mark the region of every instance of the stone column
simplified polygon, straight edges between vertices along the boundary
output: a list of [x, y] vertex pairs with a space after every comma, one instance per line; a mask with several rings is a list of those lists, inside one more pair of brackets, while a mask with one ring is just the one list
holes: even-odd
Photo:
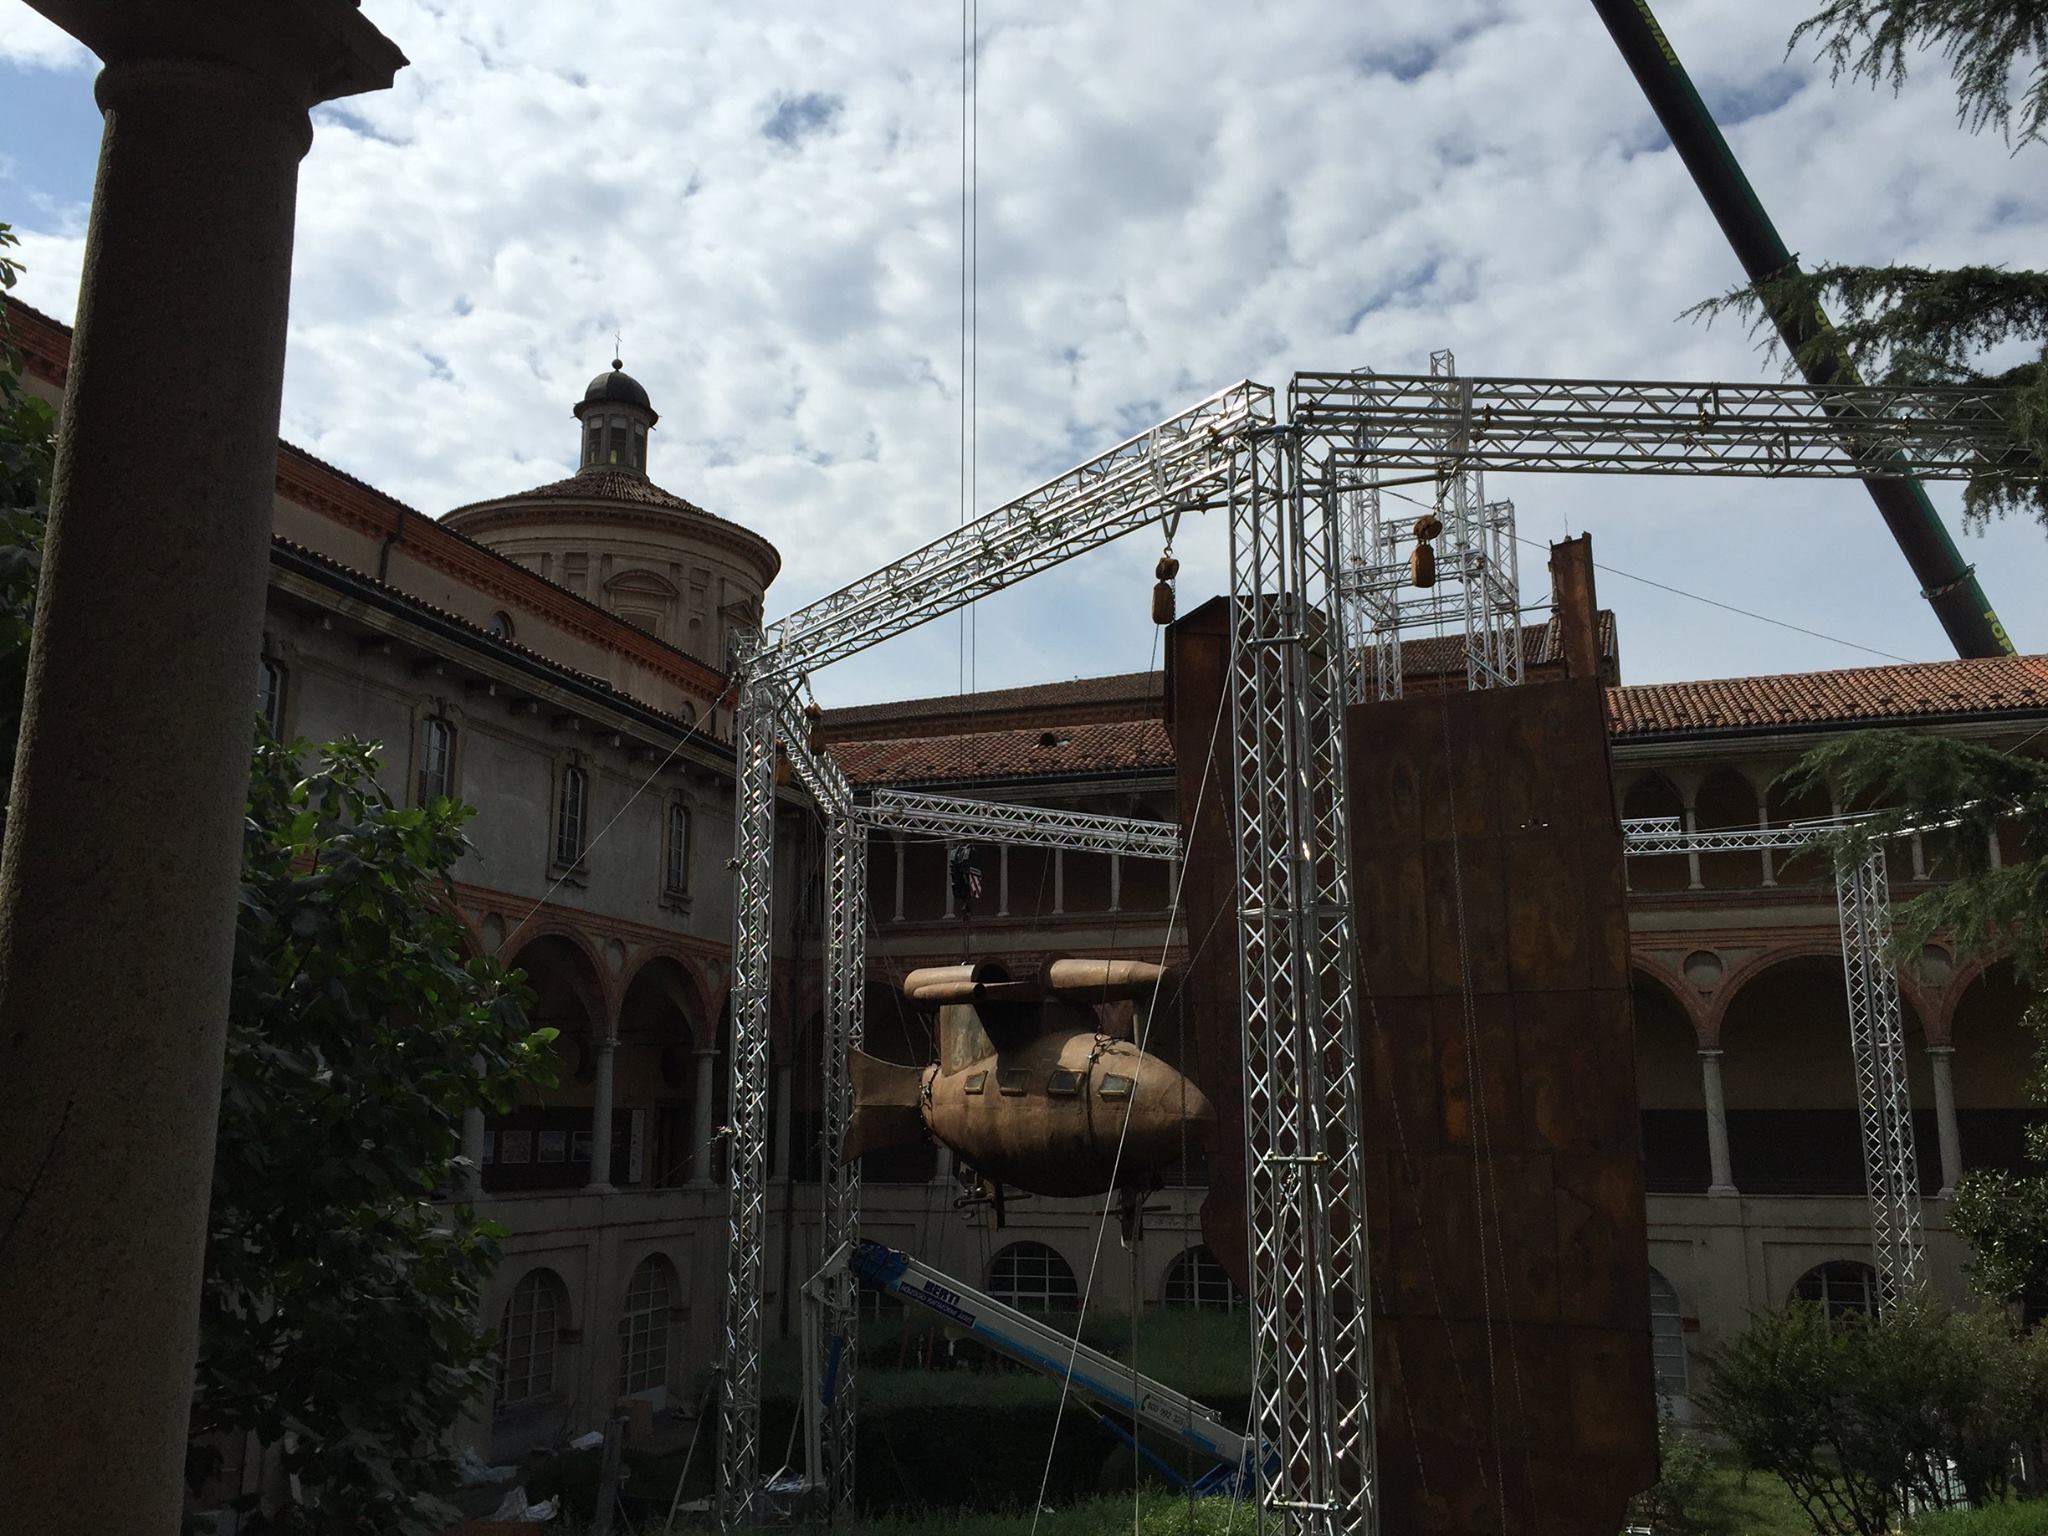
[[1948, 1045], [1928, 1045], [1926, 1049], [1929, 1059], [1935, 1097], [1940, 1163], [1942, 1179], [1940, 1197], [1945, 1198], [1952, 1195], [1963, 1172], [1952, 1072], [1953, 1047]]
[[1704, 1048], [1698, 1052], [1701, 1064], [1703, 1095], [1705, 1103], [1710, 1161], [1710, 1184], [1708, 1195], [1718, 1197], [1734, 1197], [1739, 1193], [1733, 1183], [1725, 1105], [1720, 1067], [1721, 1050]]
[[471, 1203], [483, 1197], [482, 1173], [483, 1153], [486, 1127], [484, 1111], [480, 1107], [470, 1106], [463, 1111], [461, 1126], [461, 1142], [462, 1154], [468, 1163], [459, 1192], [460, 1198]]
[[712, 1151], [714, 1135], [713, 1117], [717, 1053], [713, 1050], [698, 1050], [695, 1054], [697, 1066], [694, 1129], [695, 1143], [692, 1150], [691, 1179], [693, 1183], [704, 1185], [712, 1182]]
[[584, 1193], [607, 1194], [615, 1192], [611, 1179], [614, 1067], [617, 1039], [608, 1034], [595, 1042], [596, 1055], [591, 1126], [592, 1143], [590, 1176]]
[[1009, 916], [1009, 844], [1001, 844], [998, 850], [998, 907], [997, 916], [1004, 917]]
[[1108, 911], [1113, 912], [1119, 911], [1121, 906], [1122, 855], [1111, 852], [1109, 874], [1109, 898]]
[[1064, 850], [1056, 848], [1053, 852], [1053, 896], [1051, 912], [1054, 916], [1064, 913]]
[[894, 907], [891, 921], [900, 922], [904, 921], [906, 841], [900, 834], [893, 837], [895, 856]]
[[[1773, 851], [1768, 847], [1758, 850], [1761, 863], [1762, 886], [1768, 888], [1776, 886]], [[1759, 794], [1758, 799], [1759, 829], [1766, 832], [1771, 829], [1767, 794]]]
[[311, 143], [310, 105], [389, 83], [404, 58], [347, 0], [195, 0], [175, 6], [34, 0], [107, 63], [95, 90], [106, 121], [92, 204], [0, 879], [0, 1074], [11, 1103], [0, 1123], [0, 1438], [8, 1467], [6, 1525], [23, 1530], [173, 1532], [178, 1526], [226, 1017], [258, 648], [266, 591], [298, 163]]
[[1700, 856], [1696, 847], [1691, 844], [1697, 833], [1696, 818], [1695, 790], [1689, 788], [1685, 793], [1683, 804], [1683, 826], [1688, 838], [1687, 858], [1689, 889], [1699, 890], [1704, 888], [1700, 864]]
[[771, 1178], [784, 1179], [789, 1175], [792, 1138], [792, 1097], [791, 1093], [792, 1067], [788, 1061], [774, 1064], [772, 1071], [772, 1083], [774, 1134], [772, 1146]]

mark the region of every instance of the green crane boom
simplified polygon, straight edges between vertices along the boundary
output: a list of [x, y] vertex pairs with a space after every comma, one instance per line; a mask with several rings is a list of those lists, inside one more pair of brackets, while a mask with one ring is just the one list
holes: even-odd
[[[1592, 0], [1598, 12], [1752, 283], [1797, 271], [1793, 259], [1645, 0]], [[1921, 585], [1922, 591], [1960, 657], [2009, 655], [2015, 647], [1917, 478], [1865, 479], [1866, 488]], [[1770, 317], [1808, 382], [1818, 387], [1857, 381], [1846, 358], [1806, 355], [1807, 344], [1824, 332], [1829, 322], [1820, 311], [1772, 305]]]

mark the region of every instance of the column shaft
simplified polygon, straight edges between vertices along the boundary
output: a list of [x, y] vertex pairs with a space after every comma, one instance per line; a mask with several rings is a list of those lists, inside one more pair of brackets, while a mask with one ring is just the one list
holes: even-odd
[[1121, 898], [1122, 856], [1111, 852], [1109, 875], [1109, 911], [1114, 912], [1120, 910]]
[[1053, 854], [1053, 888], [1052, 913], [1056, 915], [1064, 913], [1064, 849], [1054, 849]]
[[998, 916], [1007, 916], [1009, 912], [1009, 844], [999, 845], [998, 856]]
[[1942, 1182], [1940, 1194], [1945, 1198], [1953, 1193], [1963, 1171], [1952, 1070], [1953, 1047], [1929, 1045], [1927, 1049], [1934, 1089]]
[[698, 1184], [709, 1184], [712, 1180], [712, 1150], [715, 1127], [713, 1126], [716, 1055], [714, 1051], [696, 1052], [697, 1072], [695, 1088], [695, 1112], [692, 1132], [694, 1140], [691, 1157], [691, 1181]]
[[1710, 1161], [1710, 1196], [1734, 1197], [1738, 1192], [1733, 1182], [1720, 1064], [1721, 1050], [1704, 1048], [1700, 1053], [1703, 1095], [1705, 1103]]
[[0, 1317], [0, 1443], [7, 1444], [9, 1527], [26, 1530], [167, 1532], [177, 1529], [225, 1032], [258, 651], [267, 573], [298, 163], [309, 142], [308, 118], [267, 81], [232, 65], [180, 59], [111, 65], [96, 88], [106, 121], [88, 234], [0, 880], [0, 1081], [10, 1085], [10, 1111], [0, 1118]]
[[613, 1192], [611, 1161], [614, 1084], [614, 1064], [617, 1040], [608, 1036], [597, 1041], [591, 1129], [592, 1143], [590, 1176], [585, 1192], [604, 1194]]
[[906, 845], [905, 840], [899, 835], [893, 838], [895, 855], [894, 904], [892, 920], [899, 923], [904, 920]]

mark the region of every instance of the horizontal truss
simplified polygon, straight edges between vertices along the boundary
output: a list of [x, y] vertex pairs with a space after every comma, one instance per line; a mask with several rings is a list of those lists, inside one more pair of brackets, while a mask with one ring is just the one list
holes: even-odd
[[1333, 440], [1333, 454], [1367, 480], [1408, 473], [1432, 477], [1445, 472], [1444, 443], [1462, 437], [1464, 460], [1491, 471], [1965, 479], [1997, 467], [2017, 449], [2014, 391], [1960, 387], [1831, 386], [1460, 377], [1448, 392], [1443, 377], [1362, 372], [1297, 374], [1291, 416], [1296, 427]]
[[1182, 831], [1176, 823], [1096, 815], [1067, 810], [891, 790], [876, 791], [871, 804], [857, 806], [854, 818], [878, 829], [929, 834], [959, 840], [1106, 853], [1178, 861], [1183, 851]]

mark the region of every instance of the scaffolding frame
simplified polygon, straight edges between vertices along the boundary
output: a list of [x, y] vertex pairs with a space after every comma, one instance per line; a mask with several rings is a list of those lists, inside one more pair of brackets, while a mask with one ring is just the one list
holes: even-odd
[[[1888, 863], [1884, 842], [1873, 838], [1851, 853], [1836, 852], [1832, 860], [1866, 1181], [1879, 1311], [1890, 1311], [1925, 1281], [1925, 1258], [1900, 994], [1895, 969], [1884, 962], [1882, 953], [1891, 933]], [[1624, 820], [1625, 856], [1808, 849], [1860, 824], [1865, 818], [1851, 817], [1805, 820], [1783, 827], [1692, 832], [1676, 816]]]
[[[1459, 379], [1451, 350], [1431, 353], [1431, 376], [1439, 395], [1434, 501], [1416, 506], [1417, 497], [1404, 499], [1403, 515], [1383, 517], [1379, 459], [1384, 450], [1376, 429], [1357, 422], [1308, 429], [1306, 472], [1321, 479], [1321, 494], [1337, 504], [1340, 557], [1337, 570], [1348, 694], [1353, 703], [1403, 696], [1403, 636], [1461, 635], [1467, 689], [1516, 686], [1523, 676], [1514, 502], [1486, 499], [1482, 466], [1471, 454], [1468, 380]], [[1415, 588], [1408, 563], [1417, 511], [1433, 511], [1442, 527], [1430, 543], [1435, 565], [1434, 585]], [[1290, 411], [1301, 422], [1301, 401], [1291, 391]]]
[[[1290, 423], [1275, 424], [1273, 389], [1243, 380], [759, 632], [736, 637], [732, 1181], [719, 1482], [720, 1520], [734, 1526], [762, 1518], [759, 1426], [776, 733], [812, 794], [845, 788], [796, 715], [795, 696], [814, 671], [1124, 535], [1189, 512], [1227, 511], [1231, 546], [1234, 842], [1238, 877], [1253, 1319], [1261, 1359], [1275, 1368], [1259, 1387], [1257, 1434], [1281, 1451], [1256, 1500], [1261, 1529], [1368, 1536], [1376, 1529], [1364, 1192], [1356, 1176], [1355, 1015], [1342, 733], [1345, 621], [1337, 579], [1339, 502], [1324, 450], [1340, 444], [1365, 481], [1436, 480], [1469, 468], [1731, 476], [1965, 479], [2017, 451], [2009, 396], [1973, 389], [1469, 379], [1363, 373], [1297, 375], [1289, 391]], [[838, 1042], [858, 1040], [856, 903], [844, 886], [828, 908], [828, 995], [848, 1000], [830, 1026]], [[836, 1231], [857, 1227], [857, 1184], [836, 1174], [843, 1201]], [[852, 1392], [841, 1392], [847, 1416], [834, 1458], [850, 1458]], [[853, 1315], [842, 1303], [838, 1347], [850, 1362]], [[856, 857], [841, 843], [840, 878], [851, 879]], [[849, 816], [835, 797], [827, 821]]]

